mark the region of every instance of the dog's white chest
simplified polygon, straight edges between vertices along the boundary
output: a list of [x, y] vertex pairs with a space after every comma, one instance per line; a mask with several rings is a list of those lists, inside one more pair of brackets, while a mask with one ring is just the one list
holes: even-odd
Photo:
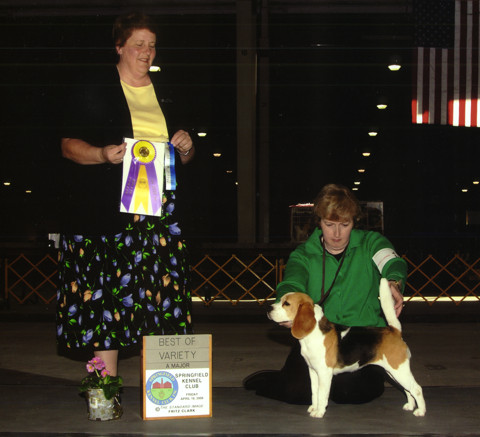
[[361, 367], [360, 366], [357, 361], [357, 363], [340, 368], [339, 367], [335, 367], [333, 370], [333, 374], [336, 375], [342, 373], [348, 372], [352, 372], [357, 370]]

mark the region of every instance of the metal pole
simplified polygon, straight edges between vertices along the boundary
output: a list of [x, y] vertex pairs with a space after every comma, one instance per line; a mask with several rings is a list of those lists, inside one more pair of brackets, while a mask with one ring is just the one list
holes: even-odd
[[270, 134], [269, 125], [269, 103], [270, 99], [269, 94], [269, 46], [268, 29], [269, 23], [268, 0], [262, 0], [259, 42], [260, 51], [258, 59], [259, 67], [258, 87], [259, 99], [259, 122], [258, 136], [259, 164], [258, 180], [259, 186], [258, 222], [259, 230], [259, 242], [264, 243], [269, 243], [269, 222], [270, 218], [269, 213], [270, 200], [269, 173], [269, 162], [270, 158], [269, 149]]
[[238, 228], [238, 243], [255, 243], [256, 239], [256, 149], [255, 145], [256, 97], [256, 43], [255, 20], [252, 7], [252, 0], [237, 0], [237, 116], [237, 163], [238, 183], [237, 206]]

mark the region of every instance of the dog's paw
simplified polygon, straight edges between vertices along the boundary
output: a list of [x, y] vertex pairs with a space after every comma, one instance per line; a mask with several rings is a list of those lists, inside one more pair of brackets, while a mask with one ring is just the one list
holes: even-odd
[[403, 405], [403, 410], [408, 411], [413, 411], [415, 407], [415, 403], [408, 402]]
[[423, 410], [419, 408], [415, 409], [417, 410], [414, 410], [413, 414], [417, 417], [421, 417], [425, 416], [426, 412], [427, 411], [423, 409]]
[[321, 410], [317, 409], [313, 409], [311, 406], [308, 410], [309, 413], [311, 417], [316, 418], [323, 418], [326, 410], [325, 409]]

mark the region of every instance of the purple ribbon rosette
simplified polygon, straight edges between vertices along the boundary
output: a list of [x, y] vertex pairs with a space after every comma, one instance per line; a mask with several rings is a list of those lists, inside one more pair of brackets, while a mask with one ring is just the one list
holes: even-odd
[[145, 140], [139, 140], [134, 143], [131, 149], [132, 157], [121, 200], [122, 204], [128, 213], [133, 199], [135, 213], [142, 204], [147, 215], [149, 207], [149, 202], [151, 202], [152, 215], [156, 215], [161, 208], [161, 194], [155, 164], [155, 159], [157, 155], [157, 151], [153, 143]]

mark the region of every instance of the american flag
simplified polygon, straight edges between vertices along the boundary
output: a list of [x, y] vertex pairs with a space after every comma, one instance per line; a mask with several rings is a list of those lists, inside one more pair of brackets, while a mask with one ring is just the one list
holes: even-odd
[[480, 127], [479, 64], [479, 35], [480, 29], [479, 0], [417, 0], [414, 6], [416, 47], [415, 51], [412, 105], [412, 122], [416, 124], [439, 124], [457, 126], [469, 126]]

